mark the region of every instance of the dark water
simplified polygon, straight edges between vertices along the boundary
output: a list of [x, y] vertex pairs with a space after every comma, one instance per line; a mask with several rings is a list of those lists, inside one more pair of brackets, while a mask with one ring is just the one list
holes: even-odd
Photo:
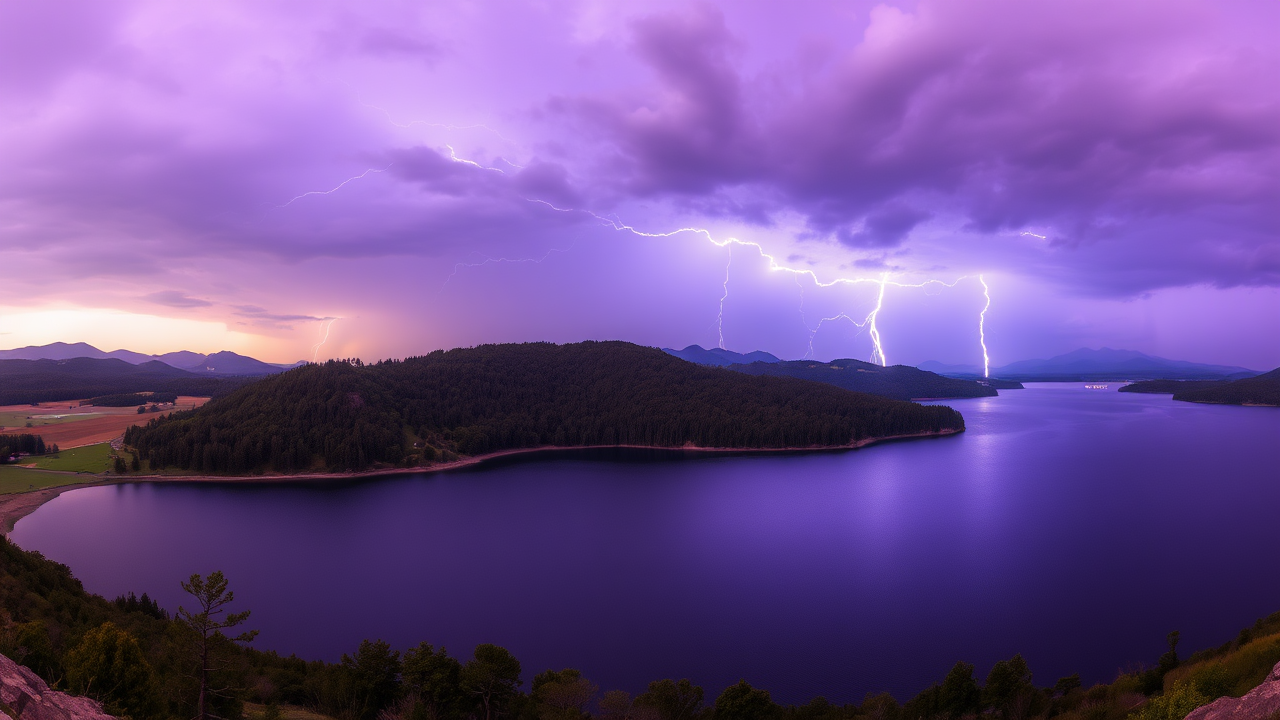
[[69, 492], [18, 523], [13, 539], [69, 565], [91, 591], [107, 595], [147, 591], [172, 610], [182, 601], [177, 581], [191, 573], [223, 569], [261, 634], [257, 645], [310, 658], [336, 659], [366, 638], [382, 637], [403, 648], [425, 639], [465, 657], [477, 642], [502, 643], [523, 660], [526, 679], [546, 668], [577, 667], [604, 688], [640, 689], [650, 679], [690, 677], [714, 694], [742, 677], [790, 703], [821, 694], [843, 702], [886, 689], [904, 698], [943, 676], [959, 658], [976, 663], [981, 674], [996, 660], [1023, 653], [1041, 685], [1077, 671], [1088, 681], [1110, 680], [1119, 668], [1158, 657], [1168, 630], [1182, 630], [1184, 651], [1221, 643], [1258, 617], [1280, 609], [1276, 541], [1280, 520], [1280, 410], [1176, 404], [1167, 397], [1084, 390], [1080, 385], [1042, 385], [992, 398], [956, 402], [970, 429], [960, 437], [884, 445], [853, 452], [682, 460], [654, 454], [559, 456], [446, 474], [323, 486], [131, 485]]

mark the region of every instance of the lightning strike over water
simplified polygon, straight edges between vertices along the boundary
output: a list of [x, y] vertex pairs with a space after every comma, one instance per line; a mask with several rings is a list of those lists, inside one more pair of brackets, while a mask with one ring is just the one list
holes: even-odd
[[285, 203], [275, 207], [279, 208], [283, 208], [302, 198], [314, 195], [327, 195], [337, 191], [353, 181], [361, 179], [372, 173], [382, 173], [389, 169], [391, 166], [390, 163], [387, 167], [379, 169], [375, 168], [368, 169], [359, 175], [348, 178], [330, 190], [322, 191], [311, 191], [295, 196]]
[[979, 280], [982, 285], [986, 303], [980, 314], [979, 334], [979, 338], [982, 349], [984, 369], [984, 378], [989, 378], [989, 358], [987, 348], [985, 341], [985, 314], [990, 307], [991, 301], [989, 292], [989, 288], [983, 276], [979, 274]]

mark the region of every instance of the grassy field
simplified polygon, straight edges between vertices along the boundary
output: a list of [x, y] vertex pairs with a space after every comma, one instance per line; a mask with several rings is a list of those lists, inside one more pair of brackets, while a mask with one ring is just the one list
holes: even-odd
[[22, 468], [10, 465], [2, 465], [0, 469], [0, 495], [14, 494], [56, 486], [84, 482], [86, 478], [72, 475]]
[[77, 448], [63, 450], [58, 454], [24, 459], [23, 464], [35, 464], [37, 469], [89, 473], [100, 473], [109, 471], [112, 467], [110, 444], [105, 442]]

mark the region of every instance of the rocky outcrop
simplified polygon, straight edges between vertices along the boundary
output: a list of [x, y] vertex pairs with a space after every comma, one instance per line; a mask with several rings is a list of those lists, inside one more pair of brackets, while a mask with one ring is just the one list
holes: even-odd
[[1277, 663], [1265, 680], [1258, 686], [1240, 698], [1223, 697], [1188, 714], [1186, 720], [1269, 720], [1274, 717], [1280, 718], [1280, 663]]
[[15, 663], [7, 657], [0, 655], [0, 716], [6, 715], [16, 720], [115, 720], [112, 716], [106, 715], [98, 703], [88, 698], [73, 696], [49, 689], [46, 683], [29, 669]]

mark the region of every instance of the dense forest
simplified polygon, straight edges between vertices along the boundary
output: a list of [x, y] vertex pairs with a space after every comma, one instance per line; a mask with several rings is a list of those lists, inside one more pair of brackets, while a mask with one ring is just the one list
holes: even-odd
[[544, 343], [489, 345], [370, 365], [339, 361], [303, 367], [257, 382], [195, 410], [168, 415], [127, 431], [125, 439], [153, 468], [222, 473], [359, 470], [380, 466], [411, 466], [504, 450], [553, 446], [632, 445], [679, 448], [687, 446], [746, 449], [836, 447], [871, 438], [963, 430], [963, 417], [952, 409], [895, 401], [792, 378], [754, 377], [731, 371], [694, 365], [657, 350], [621, 342], [588, 342], [561, 346]]
[[157, 361], [133, 365], [118, 359], [75, 358], [67, 360], [0, 360], [0, 405], [29, 404], [144, 392], [155, 392], [206, 397], [223, 395], [252, 381], [250, 378], [201, 376], [174, 368]]
[[1280, 368], [1261, 375], [1202, 388], [1181, 390], [1173, 395], [1174, 400], [1205, 403], [1216, 403], [1240, 405], [1257, 405], [1280, 406]]
[[747, 374], [797, 378], [830, 384], [849, 390], [902, 400], [917, 398], [969, 398], [997, 396], [996, 389], [973, 380], [951, 378], [908, 366], [900, 365], [885, 367], [853, 359], [841, 359], [828, 362], [804, 361], [757, 362], [731, 365], [730, 369]]
[[[1224, 695], [1239, 696], [1258, 684], [1280, 657], [1280, 613], [1259, 621], [1226, 644], [1180, 659], [1176, 633], [1169, 635], [1168, 649], [1155, 664], [1120, 674], [1114, 682], [1083, 688], [1078, 675], [1039, 684], [1021, 655], [997, 663], [983, 675], [971, 664], [959, 662], [941, 679], [904, 703], [886, 693], [868, 694], [861, 703], [840, 705], [819, 697], [800, 706], [779, 705], [766, 690], [739, 681], [713, 696], [689, 680], [658, 680], [636, 695], [610, 688], [606, 693], [573, 668], [530, 673], [511, 653], [498, 645], [479, 645], [466, 657], [426, 643], [398, 650], [381, 641], [364, 641], [338, 663], [309, 661], [254, 649], [231, 639], [252, 626], [251, 599], [231, 600], [232, 583], [218, 572], [181, 583], [191, 594], [184, 612], [162, 608], [146, 596], [125, 595], [113, 601], [87, 593], [66, 567], [0, 539], [0, 652], [34, 671], [54, 687], [100, 700], [110, 714], [140, 720], [197, 717], [202, 666], [209, 668], [203, 680], [212, 691], [209, 715], [232, 720], [246, 717], [247, 702], [260, 720], [280, 718], [282, 707], [296, 706], [339, 720], [470, 720], [501, 717], [513, 720], [925, 720], [937, 718], [1056, 718], [1060, 720], [1180, 720], [1189, 710]], [[211, 602], [237, 622], [202, 639], [200, 608]], [[201, 650], [208, 650], [209, 664], [201, 665]]]

